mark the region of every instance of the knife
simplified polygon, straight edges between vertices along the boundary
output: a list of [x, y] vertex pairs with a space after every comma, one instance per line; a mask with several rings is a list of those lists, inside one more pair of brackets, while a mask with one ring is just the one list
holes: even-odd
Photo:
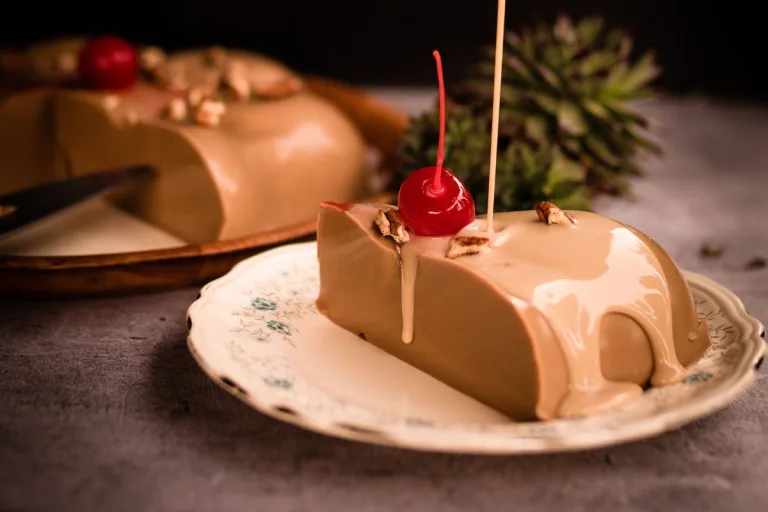
[[152, 174], [153, 168], [149, 166], [141, 165], [110, 171], [105, 171], [65, 180], [24, 190], [0, 197], [0, 239], [25, 228], [57, 212], [103, 194], [123, 184]]

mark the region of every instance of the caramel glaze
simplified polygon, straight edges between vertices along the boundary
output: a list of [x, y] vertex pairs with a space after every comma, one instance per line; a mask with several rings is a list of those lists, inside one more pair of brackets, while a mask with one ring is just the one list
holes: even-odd
[[[413, 237], [397, 251], [390, 240], [381, 238], [371, 225], [379, 206], [354, 205], [347, 209], [329, 206], [321, 209], [318, 242], [321, 288], [317, 303], [319, 310], [335, 323], [357, 334], [364, 333], [367, 341], [516, 420], [587, 416], [626, 405], [642, 393], [642, 386], [672, 384], [684, 378], [684, 366], [695, 362], [709, 346], [706, 322], [699, 322], [687, 282], [667, 254], [648, 237], [616, 221], [588, 212], [569, 212], [580, 220], [576, 226], [541, 223], [533, 211], [496, 214], [494, 230], [504, 236], [498, 245], [479, 254], [451, 260], [444, 257], [451, 240]], [[412, 293], [412, 343], [402, 335], [408, 332], [408, 305]], [[482, 218], [466, 228], [468, 234], [484, 229]], [[405, 266], [414, 264], [415, 272], [403, 272]], [[415, 276], [411, 284], [405, 275]]]

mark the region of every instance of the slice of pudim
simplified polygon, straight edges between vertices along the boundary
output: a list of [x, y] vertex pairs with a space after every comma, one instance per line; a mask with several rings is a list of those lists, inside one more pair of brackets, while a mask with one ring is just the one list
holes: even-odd
[[366, 159], [367, 143], [358, 127], [340, 106], [312, 91], [301, 76], [280, 62], [256, 53], [218, 48], [190, 50], [166, 55], [155, 47], [137, 53], [143, 69], [132, 69], [136, 82], [120, 89], [105, 88], [100, 81], [114, 80], [106, 69], [95, 85], [73, 71], [66, 86], [56, 63], [76, 61], [94, 47], [106, 53], [92, 59], [103, 63], [112, 54], [91, 40], [53, 42], [31, 51], [22, 77], [46, 86], [12, 91], [0, 101], [0, 196], [56, 180], [139, 164], [150, 164], [158, 171], [153, 178], [108, 196], [114, 205], [194, 245], [237, 238], [303, 224], [314, 217], [319, 200], [351, 201], [369, 193], [370, 167]]
[[663, 386], [681, 381], [685, 376], [684, 367], [698, 360], [710, 344], [706, 324], [699, 320], [687, 282], [671, 258], [650, 238], [628, 226], [593, 213], [560, 211], [555, 205], [544, 204], [535, 211], [496, 213], [492, 237], [481, 217], [454, 236], [437, 238], [417, 236], [405, 229], [397, 209], [386, 205], [323, 203], [320, 214], [318, 240], [320, 275], [318, 310], [336, 324], [402, 360], [516, 420], [548, 419], [586, 416], [622, 407], [641, 395], [645, 386]]

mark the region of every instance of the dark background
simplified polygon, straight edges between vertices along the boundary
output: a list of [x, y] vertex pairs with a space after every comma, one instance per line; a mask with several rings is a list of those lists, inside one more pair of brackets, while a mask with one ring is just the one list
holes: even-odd
[[[292, 2], [281, 0], [171, 0], [129, 2], [47, 3], [5, 4], [0, 21], [0, 45], [17, 45], [52, 36], [77, 33], [112, 33], [141, 42], [160, 44], [170, 49], [215, 43], [252, 49], [274, 56], [303, 72], [319, 73], [356, 84], [407, 85], [433, 85], [435, 80], [431, 49], [442, 50], [447, 82], [461, 75], [476, 61], [480, 48], [494, 41], [496, 0], [296, 0]], [[754, 1], [734, 0], [712, 4], [691, 1], [657, 0], [578, 0], [564, 1], [541, 0], [507, 3], [507, 26], [513, 29], [540, 20], [551, 22], [560, 11], [575, 16], [603, 13], [611, 25], [622, 25], [634, 36], [638, 49], [655, 49], [665, 72], [658, 85], [672, 93], [705, 93], [724, 97], [758, 100], [768, 99], [763, 69], [766, 64], [766, 23]]]

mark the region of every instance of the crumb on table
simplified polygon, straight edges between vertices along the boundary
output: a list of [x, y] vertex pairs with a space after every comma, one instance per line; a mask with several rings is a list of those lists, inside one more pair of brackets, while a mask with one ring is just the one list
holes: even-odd
[[716, 258], [720, 257], [723, 253], [723, 248], [714, 246], [708, 243], [704, 243], [701, 247], [699, 251], [700, 255], [705, 258]]

